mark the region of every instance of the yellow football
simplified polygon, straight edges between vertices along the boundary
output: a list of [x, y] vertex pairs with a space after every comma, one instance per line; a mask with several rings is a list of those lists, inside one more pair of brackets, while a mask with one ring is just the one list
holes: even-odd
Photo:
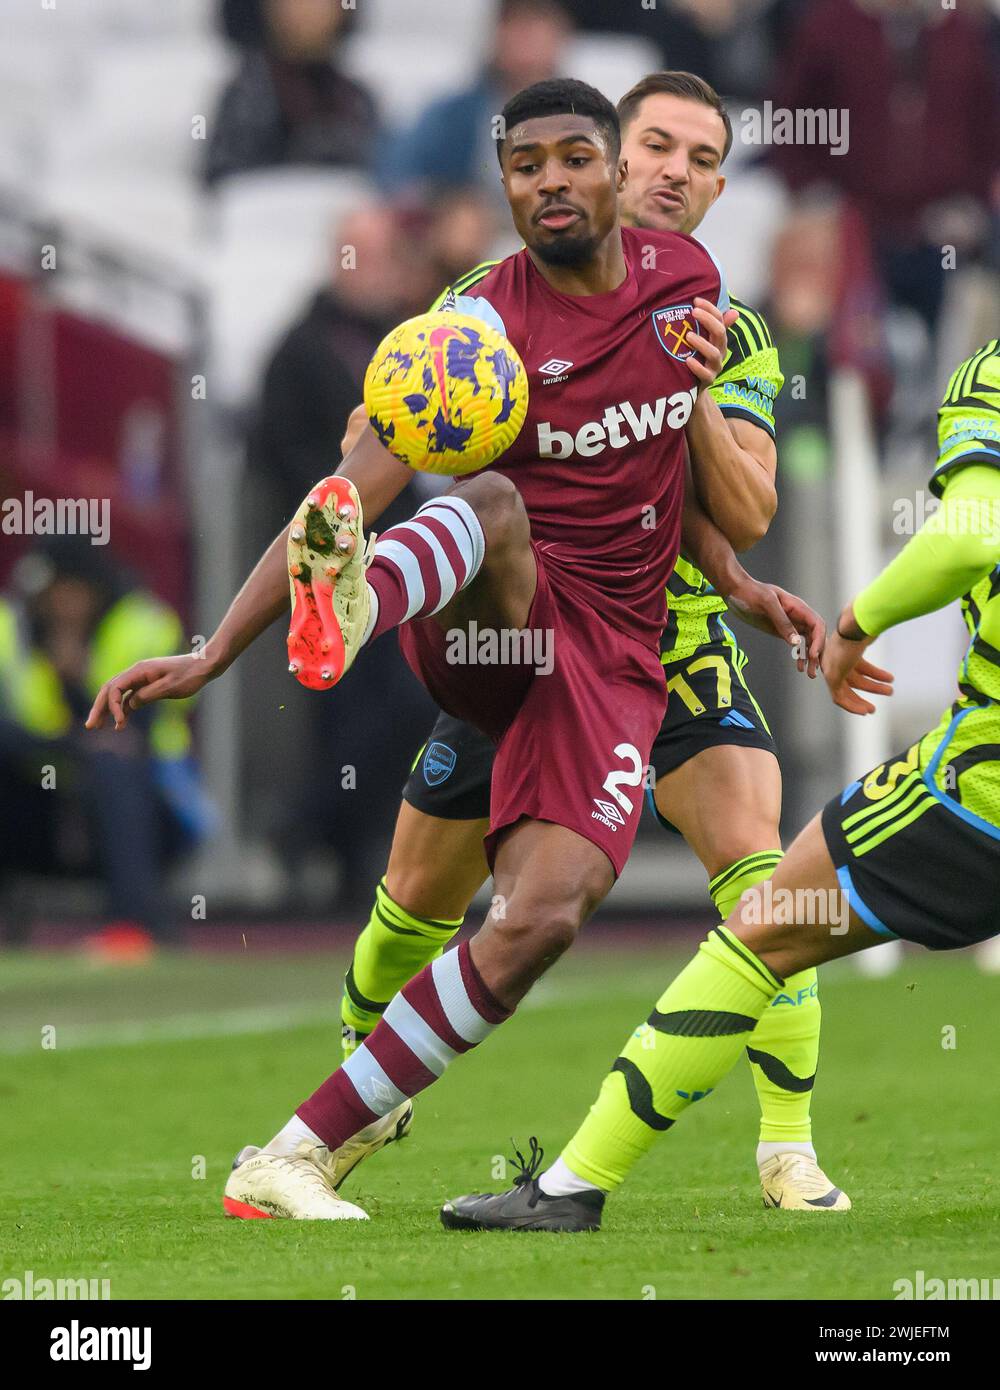
[[364, 399], [369, 422], [385, 447], [398, 459], [418, 471], [461, 476], [485, 468], [514, 443], [525, 421], [528, 401], [528, 381], [524, 365], [511, 343], [495, 329], [478, 318], [447, 311], [434, 311], [406, 320], [387, 335], [374, 354], [365, 376]]

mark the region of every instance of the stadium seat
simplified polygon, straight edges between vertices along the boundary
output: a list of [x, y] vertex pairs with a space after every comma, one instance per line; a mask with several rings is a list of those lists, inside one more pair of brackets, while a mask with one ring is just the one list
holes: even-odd
[[103, 37], [115, 34], [126, 34], [138, 36], [197, 36], [216, 32], [217, 5], [210, 0], [170, 0], [169, 4], [136, 4], [134, 0], [88, 0], [87, 8], [90, 12]]
[[178, 281], [174, 285], [158, 282], [144, 273], [134, 274], [117, 275], [104, 263], [70, 257], [68, 269], [61, 274], [53, 292], [53, 302], [85, 319], [109, 325], [132, 341], [171, 358], [180, 359], [192, 349], [196, 331], [186, 286]]
[[642, 38], [608, 33], [580, 33], [571, 41], [563, 65], [564, 74], [590, 83], [615, 102], [643, 76], [661, 66], [660, 54], [655, 46]]
[[81, 43], [88, 43], [100, 30], [93, 1], [85, 5], [73, 4], [45, 4], [41, 1], [23, 4], [23, 0], [0, 0], [0, 24], [2, 28], [4, 43], [34, 42], [54, 50], [77, 47]]
[[[370, 26], [353, 36], [345, 48], [345, 67], [376, 94], [385, 121], [390, 125], [403, 126], [415, 120], [431, 101], [469, 86], [476, 76], [490, 32], [488, 25], [474, 30], [466, 45], [454, 40], [442, 46], [440, 29], [423, 23], [408, 32], [404, 21], [385, 33]], [[563, 67], [565, 73], [592, 83], [615, 101], [643, 75], [659, 66], [658, 50], [644, 39], [608, 34], [580, 34], [570, 42]], [[399, 73], [406, 73], [406, 82], [399, 81]]]
[[0, 47], [0, 182], [6, 188], [19, 194], [28, 190], [46, 163], [50, 129], [55, 119], [52, 92], [65, 92], [73, 77], [73, 68], [64, 51], [33, 35], [15, 30], [4, 34]]
[[288, 168], [237, 176], [224, 182], [212, 211], [213, 243], [209, 258], [211, 365], [212, 380], [219, 399], [232, 407], [247, 403], [256, 389], [265, 354], [307, 297], [326, 277], [331, 233], [344, 214], [372, 198], [372, 186], [358, 174], [308, 168]]
[[433, 38], [440, 50], [446, 44], [465, 56], [471, 71], [492, 30], [497, 7], [496, 0], [412, 0], [408, 3], [397, 0], [364, 0], [359, 9], [362, 16], [362, 31], [366, 37], [372, 37], [381, 44], [399, 37]]
[[[199, 115], [210, 121], [222, 86], [232, 68], [234, 56], [220, 39], [170, 41], [125, 39], [109, 42], [91, 55], [82, 99], [71, 104], [72, 118], [53, 121], [52, 175], [57, 178], [87, 166], [93, 172], [195, 174], [206, 144], [192, 132], [192, 119]], [[124, 121], [122, 111], [132, 112], [132, 118]]]
[[[103, 235], [112, 251], [138, 251], [186, 267], [194, 263], [201, 218], [197, 171], [206, 143], [193, 137], [192, 116], [203, 115], [209, 120], [233, 58], [221, 40], [165, 41], [129, 38], [112, 40], [93, 51], [84, 77], [57, 87], [43, 137], [45, 152], [32, 181], [41, 212], [58, 220]], [[122, 119], [123, 110], [132, 112], [132, 119]]]
[[460, 90], [474, 81], [479, 61], [470, 50], [451, 43], [443, 45], [437, 33], [380, 35], [363, 31], [351, 37], [344, 50], [344, 69], [369, 88], [377, 101], [382, 119], [391, 127], [406, 126], [413, 122], [431, 101]]
[[776, 176], [763, 169], [744, 169], [732, 173], [722, 201], [711, 208], [696, 233], [698, 239], [710, 248], [724, 270], [731, 293], [746, 301], [759, 304], [768, 293], [772, 245], [785, 220], [788, 198], [784, 185]]
[[111, 255], [149, 257], [183, 273], [196, 273], [199, 268], [199, 240], [203, 218], [202, 197], [190, 177], [151, 170], [141, 174], [116, 171], [93, 173], [86, 167], [75, 172], [62, 171], [58, 178], [48, 177], [37, 184], [35, 205], [38, 213], [73, 232], [99, 239]]
[[216, 31], [217, 5], [214, 0], [172, 0], [167, 4], [141, 3], [136, 0], [85, 0], [82, 4], [69, 0], [37, 0], [0, 0], [0, 19], [5, 35], [12, 32], [28, 33], [51, 46], [62, 46], [77, 49], [81, 43], [102, 43], [117, 36], [177, 36], [205, 34]]
[[231, 176], [222, 184], [213, 199], [212, 226], [217, 244], [223, 252], [230, 245], [274, 241], [287, 245], [290, 257], [315, 244], [317, 229], [323, 234], [331, 221], [371, 195], [371, 184], [361, 175], [352, 171], [341, 171], [310, 166], [292, 166]]

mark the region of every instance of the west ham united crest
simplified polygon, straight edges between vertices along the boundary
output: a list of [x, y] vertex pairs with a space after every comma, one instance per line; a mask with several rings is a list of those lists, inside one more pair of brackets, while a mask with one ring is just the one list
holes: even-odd
[[688, 345], [688, 336], [698, 332], [697, 320], [693, 316], [693, 305], [687, 304], [661, 308], [652, 312], [652, 321], [657, 337], [664, 350], [676, 360], [683, 361], [694, 355], [695, 349]]

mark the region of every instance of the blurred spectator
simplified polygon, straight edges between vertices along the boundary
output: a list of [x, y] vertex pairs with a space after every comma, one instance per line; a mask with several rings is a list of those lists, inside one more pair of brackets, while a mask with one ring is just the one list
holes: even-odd
[[475, 185], [488, 191], [496, 204], [506, 207], [497, 167], [494, 121], [509, 98], [524, 87], [559, 74], [564, 49], [574, 27], [562, 0], [500, 0], [498, 17], [487, 62], [470, 87], [432, 103], [408, 133], [394, 142], [387, 154], [385, 174], [391, 187]]
[[224, 92], [211, 128], [204, 177], [210, 185], [235, 172], [287, 164], [308, 164], [367, 167], [373, 159], [378, 130], [376, 104], [367, 90], [340, 70], [336, 62], [336, 48], [357, 15], [338, 0], [265, 0], [263, 11], [265, 26], [263, 47], [248, 49], [235, 77]]
[[482, 261], [489, 248], [493, 225], [489, 205], [473, 190], [453, 190], [427, 210], [418, 205], [400, 210], [381, 204], [356, 210], [341, 223], [331, 241], [329, 282], [318, 290], [303, 316], [286, 333], [267, 366], [249, 454], [255, 496], [264, 500], [268, 533], [273, 533], [275, 517], [289, 517], [312, 485], [339, 464], [340, 444], [351, 410], [360, 402], [365, 371], [372, 353], [385, 333], [400, 320], [425, 310], [450, 282]]
[[639, 3], [611, 4], [606, 0], [563, 0], [581, 30], [634, 34], [658, 46], [663, 68], [696, 72], [727, 97], [756, 99], [765, 91], [771, 78], [774, 53], [780, 46], [803, 0], [659, 0], [653, 8]]
[[437, 293], [467, 271], [481, 263], [491, 243], [494, 229], [494, 221], [490, 202], [482, 193], [473, 188], [461, 188], [446, 192], [434, 200], [425, 236], [426, 253]]
[[365, 371], [375, 347], [393, 324], [427, 307], [439, 288], [431, 267], [389, 206], [372, 206], [354, 212], [342, 222], [331, 242], [330, 279], [316, 294], [302, 317], [287, 331], [266, 369], [258, 415], [251, 442], [250, 461], [257, 494], [267, 496], [268, 529], [273, 532], [278, 517], [289, 518], [313, 483], [333, 471], [340, 462], [340, 442], [351, 410], [359, 403]]
[[[446, 284], [484, 259], [492, 231], [490, 208], [474, 191], [458, 190], [425, 209], [416, 204], [402, 212], [386, 206], [363, 207], [345, 219], [332, 238], [330, 279], [279, 344], [267, 368], [249, 450], [250, 487], [245, 491], [255, 509], [256, 551], [294, 511], [313, 484], [339, 466], [341, 440], [351, 411], [361, 402], [367, 361], [385, 333], [400, 320], [425, 310]], [[257, 737], [248, 752], [248, 804], [261, 822], [253, 828], [276, 841], [299, 884], [310, 854], [334, 852], [341, 866], [341, 911], [363, 906], [382, 871], [402, 786], [420, 738], [433, 724], [434, 706], [406, 667], [393, 640], [373, 644], [356, 675], [329, 699], [302, 691], [285, 677], [276, 633], [246, 691], [247, 706]], [[297, 799], [273, 796], [275, 762], [283, 768], [283, 786], [309, 785], [317, 764], [325, 769], [322, 816], [303, 816]], [[412, 514], [415, 500], [405, 494], [375, 524], [380, 531]]]
[[108, 947], [173, 941], [175, 928], [166, 911], [162, 878], [169, 859], [206, 836], [214, 818], [198, 782], [184, 706], [171, 702], [133, 715], [125, 730], [83, 734], [83, 722], [101, 683], [141, 658], [175, 652], [185, 643], [178, 615], [147, 592], [132, 586], [103, 551], [84, 537], [64, 536], [48, 539], [17, 562], [9, 592], [0, 598], [0, 812], [6, 830], [0, 840], [0, 881], [28, 872], [44, 875], [95, 868], [106, 888], [111, 925], [102, 941]]
[[219, 25], [228, 40], [242, 47], [259, 46], [264, 42], [265, 28], [262, 10], [262, 0], [218, 0]]
[[788, 391], [782, 407], [783, 424], [808, 418], [813, 424], [826, 415], [824, 392], [828, 368], [849, 367], [864, 379], [876, 418], [882, 420], [891, 396], [892, 376], [886, 328], [886, 305], [874, 261], [868, 228], [856, 207], [833, 198], [820, 196], [803, 198], [793, 210], [772, 250], [771, 324], [787, 379], [797, 376], [809, 381], [810, 403]]
[[774, 163], [794, 192], [823, 183], [854, 199], [872, 232], [878, 263], [892, 301], [917, 311], [933, 331], [944, 291], [943, 246], [951, 244], [966, 256], [987, 238], [988, 195], [1000, 161], [1000, 111], [996, 73], [991, 64], [990, 32], [982, 11], [944, 9], [925, 0], [816, 0], [808, 8], [785, 57], [775, 95], [778, 107], [849, 113], [848, 151], [835, 156], [825, 144], [800, 142], [774, 146]]

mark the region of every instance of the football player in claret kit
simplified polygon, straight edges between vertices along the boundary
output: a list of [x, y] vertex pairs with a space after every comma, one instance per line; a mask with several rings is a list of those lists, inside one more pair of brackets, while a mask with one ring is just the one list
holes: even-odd
[[[661, 659], [670, 699], [650, 756], [655, 785], [645, 793], [662, 826], [683, 835], [702, 863], [722, 922], [745, 890], [769, 876], [780, 859], [781, 776], [770, 729], [746, 680], [746, 659], [726, 621], [727, 602], [683, 554], [667, 582], [668, 620], [661, 641]], [[489, 874], [482, 844], [488, 825], [495, 744], [473, 725], [444, 712], [416, 757], [404, 793], [387, 869], [348, 971], [341, 1005], [345, 1057], [373, 1029], [392, 995], [445, 947], [461, 926], [472, 898]], [[746, 549], [764, 534], [776, 508], [774, 405], [783, 383], [776, 350], [762, 314], [733, 298], [741, 316], [729, 329], [724, 366], [709, 390], [701, 393], [686, 430], [697, 479], [713, 514], [737, 549]], [[722, 171], [732, 140], [732, 126], [717, 93], [698, 76], [681, 72], [657, 72], [641, 80], [618, 104], [628, 177], [618, 200], [622, 219], [630, 227], [692, 234], [726, 185]], [[847, 1210], [850, 1199], [820, 1170], [812, 1144], [811, 1103], [818, 1059], [821, 1013], [815, 969], [789, 980], [758, 1026], [748, 1055], [761, 1113], [757, 1158], [765, 1204], [825, 1213]], [[566, 343], [530, 377], [532, 391], [543, 397], [577, 370], [573, 347]], [[496, 263], [486, 263], [456, 282], [437, 304], [472, 312]], [[654, 316], [654, 325], [669, 346], [684, 334], [677, 308], [667, 307]]]
[[[477, 286], [478, 317], [507, 335], [532, 377], [553, 357], [573, 355], [574, 368], [562, 381], [531, 391], [527, 421], [516, 443], [490, 468], [421, 507], [412, 521], [386, 531], [371, 555], [363, 533], [360, 493], [344, 474], [323, 489], [322, 514], [339, 571], [331, 595], [340, 648], [334, 679], [345, 673], [365, 643], [398, 625], [405, 657], [443, 708], [501, 741], [494, 769], [488, 853], [503, 914], [491, 914], [475, 937], [426, 966], [393, 999], [373, 1032], [262, 1150], [243, 1153], [226, 1186], [225, 1205], [231, 1215], [355, 1219], [365, 1215], [333, 1191], [357, 1157], [358, 1136], [374, 1128], [390, 1138], [405, 1121], [409, 1101], [504, 1021], [604, 897], [628, 856], [640, 812], [644, 767], [667, 700], [658, 646], [665, 618], [663, 591], [678, 554], [685, 497], [685, 425], [692, 415], [699, 382], [710, 383], [722, 363], [727, 296], [719, 270], [704, 248], [688, 237], [621, 229], [618, 218], [620, 132], [616, 110], [595, 89], [567, 80], [530, 87], [507, 104], [501, 154], [508, 200], [526, 249], [502, 262]], [[281, 609], [276, 583], [284, 533], [263, 558], [199, 660], [141, 663], [102, 689], [88, 723], [99, 726], [107, 709], [121, 725], [129, 709], [165, 695], [188, 694], [226, 666]], [[447, 633], [473, 623], [499, 631], [529, 629], [545, 634], [555, 657], [550, 675], [516, 664], [489, 669], [448, 662]], [[404, 484], [399, 470], [371, 432], [359, 446], [358, 477], [368, 476], [374, 511]], [[781, 630], [797, 641], [784, 605], [806, 632], [812, 665], [822, 643], [822, 625], [800, 601], [770, 589], [759, 601], [762, 615], [779, 608]], [[292, 633], [302, 631], [299, 603], [310, 598], [305, 584], [293, 612]], [[663, 334], [653, 316], [667, 311], [676, 337]], [[609, 798], [620, 812], [615, 819], [601, 808]], [[601, 655], [601, 680], [594, 680], [594, 653]]]
[[[459, 1198], [441, 1212], [445, 1226], [466, 1229], [596, 1229], [606, 1193], [618, 1186], [660, 1133], [670, 1128], [691, 1103], [713, 1091], [751, 1040], [758, 1020], [791, 973], [901, 937], [937, 951], [973, 945], [1000, 934], [1000, 432], [1000, 340], [994, 339], [955, 370], [939, 412], [939, 453], [929, 487], [943, 503], [891, 563], [843, 611], [821, 661], [834, 702], [859, 715], [875, 709], [851, 687], [851, 677], [875, 635], [960, 599], [971, 641], [958, 673], [958, 696], [935, 727], [904, 752], [864, 774], [833, 798], [800, 834], [768, 883], [751, 890], [723, 926], [715, 929], [625, 1045], [589, 1114], [554, 1165], [538, 1177], [528, 1164], [507, 1193]], [[531, 1147], [536, 1172], [540, 1162], [537, 1143]]]

